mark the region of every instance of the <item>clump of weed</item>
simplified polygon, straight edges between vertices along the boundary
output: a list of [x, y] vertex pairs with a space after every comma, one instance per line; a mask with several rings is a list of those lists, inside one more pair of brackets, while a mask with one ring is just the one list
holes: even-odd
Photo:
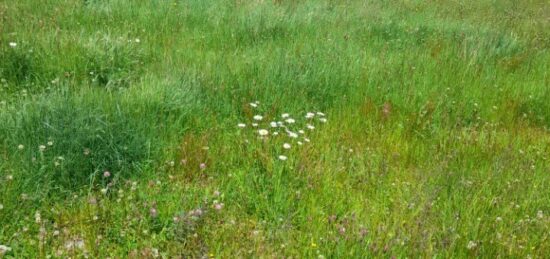
[[91, 40], [85, 47], [87, 64], [85, 68], [88, 78], [92, 85], [110, 88], [128, 87], [133, 82], [139, 78], [142, 71], [141, 66], [144, 62], [145, 56], [139, 47], [140, 39], [128, 39], [123, 37], [115, 38], [106, 36], [102, 38]]

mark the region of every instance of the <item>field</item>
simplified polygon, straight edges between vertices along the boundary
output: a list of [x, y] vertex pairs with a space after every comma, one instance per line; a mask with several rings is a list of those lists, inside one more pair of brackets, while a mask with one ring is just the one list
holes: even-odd
[[546, 0], [395, 0], [17, 0], [0, 0], [0, 258], [335, 258], [547, 258], [550, 253], [550, 3]]

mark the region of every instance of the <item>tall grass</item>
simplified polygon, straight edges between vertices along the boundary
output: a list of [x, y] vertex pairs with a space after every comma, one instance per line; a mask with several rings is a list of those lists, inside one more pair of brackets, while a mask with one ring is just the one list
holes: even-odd
[[[544, 257], [549, 253], [550, 171], [549, 37], [549, 4], [545, 1], [475, 1], [231, 1], [27, 0], [0, 2], [0, 240], [0, 257], [317, 257], [321, 258], [410, 257]], [[279, 126], [272, 129], [269, 122], [284, 121], [283, 112], [295, 119], [305, 133], [294, 140]], [[328, 122], [308, 131], [303, 123], [306, 112], [325, 112]], [[258, 136], [259, 128], [281, 135]], [[254, 115], [263, 115], [262, 121], [254, 121]]]

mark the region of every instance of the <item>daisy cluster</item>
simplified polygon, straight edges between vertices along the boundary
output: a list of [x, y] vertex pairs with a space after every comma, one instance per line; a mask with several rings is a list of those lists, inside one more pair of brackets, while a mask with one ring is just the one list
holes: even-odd
[[[253, 115], [251, 122], [247, 123], [242, 122], [237, 124], [240, 129], [251, 128], [255, 135], [260, 139], [265, 140], [269, 138], [275, 138], [282, 139], [282, 146], [283, 150], [289, 150], [297, 146], [301, 146], [312, 141], [308, 138], [308, 134], [316, 129], [317, 125], [328, 122], [326, 116], [323, 112], [307, 112], [304, 114], [295, 116], [288, 113], [283, 113], [268, 120], [266, 116], [259, 114]], [[288, 158], [284, 151], [277, 155], [279, 160], [286, 161]], [[257, 101], [248, 104], [254, 109], [258, 109], [261, 104]]]

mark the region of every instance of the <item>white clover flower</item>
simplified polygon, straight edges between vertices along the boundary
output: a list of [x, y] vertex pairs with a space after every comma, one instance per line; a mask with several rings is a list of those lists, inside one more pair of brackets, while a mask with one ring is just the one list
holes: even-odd
[[259, 115], [255, 115], [253, 118], [254, 120], [261, 121], [263, 118], [263, 116]]
[[325, 114], [321, 112], [317, 112], [316, 114], [320, 116], [325, 116]]
[[469, 241], [467, 245], [467, 249], [471, 250], [477, 247], [477, 243], [473, 241]]
[[40, 145], [39, 147], [39, 151], [42, 152], [46, 149], [46, 146], [44, 145]]
[[307, 124], [307, 128], [311, 130], [315, 129], [315, 127], [313, 125]]
[[48, 141], [47, 144], [49, 146], [53, 146], [53, 141]]
[[291, 147], [291, 145], [287, 143], [284, 143], [283, 146], [284, 149], [290, 149]]
[[24, 145], [20, 144], [19, 146], [18, 144], [18, 149], [21, 150], [23, 150], [24, 149]]
[[280, 155], [278, 156], [279, 160], [284, 161], [285, 161], [289, 158], [288, 157], [283, 155]]
[[259, 135], [261, 136], [265, 136], [269, 134], [268, 130], [264, 129], [259, 129], [261, 130], [258, 130]]
[[11, 251], [12, 250], [11, 247], [6, 246], [4, 245], [0, 245], [0, 255], [2, 255], [6, 253]]
[[326, 123], [327, 121], [327, 119], [325, 118], [320, 118], [319, 121], [323, 123]]
[[258, 105], [257, 103], [249, 103], [250, 106], [255, 108], [259, 106]]
[[308, 112], [305, 117], [308, 119], [312, 118], [316, 115], [314, 113], [310, 112]]
[[13, 48], [17, 47], [17, 43], [15, 42], [9, 42], [9, 46]]
[[246, 126], [247, 125], [243, 123], [239, 123], [237, 126], [240, 128], [245, 128]]
[[257, 127], [259, 125], [257, 123], [253, 123], [251, 124], [253, 127]]
[[288, 113], [284, 113], [280, 116], [283, 118], [288, 118], [290, 115]]
[[295, 123], [295, 120], [291, 118], [289, 118], [285, 120], [288, 124], [292, 124]]
[[276, 122], [270, 122], [270, 126], [273, 127], [277, 127], [278, 126]]

